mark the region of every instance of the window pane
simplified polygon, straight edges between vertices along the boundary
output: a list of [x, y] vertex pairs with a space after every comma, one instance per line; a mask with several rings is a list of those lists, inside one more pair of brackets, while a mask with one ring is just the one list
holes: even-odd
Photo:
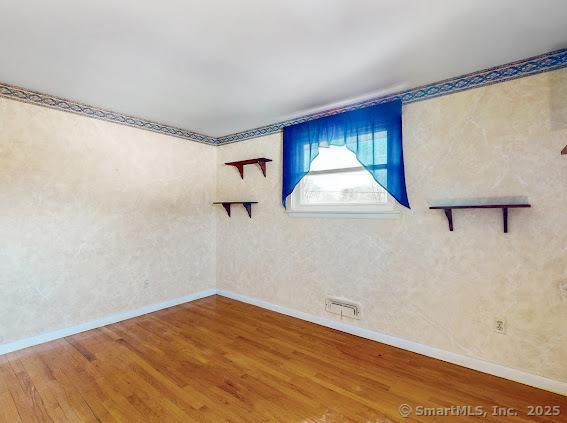
[[300, 203], [304, 205], [337, 204], [387, 204], [387, 193], [381, 186], [377, 184], [371, 175], [364, 169], [356, 171], [308, 175], [301, 181], [301, 188]]
[[[384, 205], [388, 204], [388, 196], [386, 191], [375, 181], [373, 177], [358, 161], [354, 153], [349, 150], [344, 146], [319, 147], [319, 154], [311, 165], [311, 171], [301, 180], [297, 197], [297, 206], [330, 206], [334, 207], [349, 206], [365, 206]], [[374, 134], [374, 143], [370, 134], [363, 140], [360, 136], [357, 147], [360, 154], [375, 160], [374, 164], [386, 164], [387, 154], [386, 132], [379, 132]], [[383, 168], [373, 171], [386, 177], [387, 169]]]
[[375, 133], [374, 148], [374, 164], [387, 164], [387, 152], [388, 154], [387, 145], [387, 131], [383, 131]]
[[[347, 168], [361, 166], [353, 153], [344, 146], [340, 147], [334, 146], [330, 147], [320, 147], [318, 156], [311, 164], [310, 171], [316, 171]], [[354, 139], [348, 141], [356, 143], [356, 147], [359, 155], [366, 158], [373, 160], [373, 164], [387, 164], [387, 131], [380, 131], [375, 133], [373, 138], [371, 133], [359, 135], [358, 142]], [[310, 145], [305, 145], [305, 170], [307, 171], [312, 153], [309, 151]]]
[[357, 167], [361, 166], [353, 153], [344, 146], [340, 147], [334, 146], [329, 147], [323, 147], [319, 148], [319, 154], [311, 164], [310, 171], [316, 171]]

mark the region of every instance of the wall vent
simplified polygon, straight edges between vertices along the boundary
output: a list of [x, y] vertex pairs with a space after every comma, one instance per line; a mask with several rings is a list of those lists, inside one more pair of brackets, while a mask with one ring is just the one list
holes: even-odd
[[327, 297], [325, 301], [325, 309], [330, 313], [336, 314], [341, 316], [353, 319], [360, 319], [361, 311], [360, 305], [356, 303], [351, 301], [338, 298], [331, 297]]

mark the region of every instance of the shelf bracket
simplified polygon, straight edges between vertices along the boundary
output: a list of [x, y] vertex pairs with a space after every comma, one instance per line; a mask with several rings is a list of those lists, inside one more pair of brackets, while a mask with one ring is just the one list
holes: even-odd
[[258, 161], [258, 163], [257, 163], [261, 170], [264, 177], [266, 177], [266, 162], [264, 161]]
[[231, 203], [222, 203], [222, 205], [226, 211], [228, 216], [231, 217]]
[[242, 204], [243, 206], [246, 210], [249, 216], [250, 219], [251, 217], [252, 203], [248, 202], [243, 202]]
[[453, 222], [452, 213], [452, 209], [448, 208], [445, 208], [444, 211], [448, 221], [449, 229], [451, 231], [453, 231]]
[[244, 179], [244, 165], [242, 164], [235, 164], [234, 166], [237, 168], [241, 177], [241, 179]]
[[242, 205], [246, 211], [250, 219], [252, 216], [252, 204], [258, 204], [258, 202], [252, 201], [228, 201], [224, 202], [220, 201], [222, 202], [214, 202], [213, 205], [215, 205], [219, 204], [223, 206], [226, 211], [228, 216], [231, 217], [231, 205], [234, 204], [242, 204]]
[[507, 207], [503, 207], [502, 209], [503, 221], [503, 225], [504, 233], [508, 233], [508, 209]]

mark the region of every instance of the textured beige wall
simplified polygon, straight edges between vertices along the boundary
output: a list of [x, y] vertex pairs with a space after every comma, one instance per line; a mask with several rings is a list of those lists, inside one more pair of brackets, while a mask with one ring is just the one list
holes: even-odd
[[215, 190], [215, 148], [149, 132], [0, 98], [0, 344], [73, 325], [210, 288], [215, 287], [215, 223], [210, 204]]
[[[403, 210], [400, 220], [295, 219], [287, 216], [281, 206], [281, 135], [273, 135], [217, 148], [0, 98], [0, 344], [214, 287], [216, 275], [217, 286], [317, 315], [334, 318], [324, 311], [324, 296], [336, 294], [362, 303], [363, 318], [351, 324], [567, 382], [567, 298], [560, 296], [559, 284], [567, 280], [567, 226], [563, 225], [567, 208], [567, 157], [558, 154], [567, 142], [567, 70], [561, 70], [404, 106], [404, 128], [407, 181], [412, 210]], [[429, 203], [443, 199], [526, 195], [534, 208], [510, 211], [510, 234], [502, 234], [500, 211], [455, 211], [455, 232], [449, 232], [443, 212], [427, 210]], [[254, 167], [246, 167], [244, 180], [223, 162], [259, 156], [273, 157], [266, 180]], [[230, 220], [221, 207], [210, 207], [212, 199], [260, 200], [249, 220], [242, 208], [235, 208]], [[491, 330], [495, 316], [508, 319], [508, 335], [498, 335]]]
[[[479, 358], [561, 381], [567, 381], [567, 299], [560, 296], [559, 284], [567, 279], [567, 157], [559, 154], [567, 142], [567, 70], [560, 70], [403, 106], [404, 140], [407, 185], [412, 210], [403, 210], [400, 220], [299, 219], [287, 217], [281, 205], [281, 135], [272, 135], [218, 148], [217, 199], [257, 199], [252, 220], [238, 207], [229, 220], [221, 208], [217, 208], [217, 287], [324, 317], [335, 318], [324, 310], [325, 295], [343, 296], [363, 304], [363, 319], [349, 323], [420, 343]], [[449, 232], [443, 211], [428, 211], [428, 203], [444, 199], [526, 195], [534, 208], [510, 211], [510, 232], [503, 235], [501, 211], [455, 211], [455, 232]], [[257, 169], [247, 167], [242, 181], [234, 168], [223, 166], [223, 162], [261, 156], [275, 159], [269, 166], [266, 180]], [[508, 335], [498, 335], [492, 330], [495, 317], [507, 318]]]

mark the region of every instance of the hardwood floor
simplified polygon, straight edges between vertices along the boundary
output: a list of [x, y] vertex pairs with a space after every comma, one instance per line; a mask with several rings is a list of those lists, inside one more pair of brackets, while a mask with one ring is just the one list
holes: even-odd
[[[455, 406], [483, 406], [487, 414], [485, 421], [567, 421], [567, 398], [346, 334], [218, 296], [214, 296], [52, 342], [0, 357], [0, 421], [10, 422], [57, 421], [72, 422], [123, 421], [189, 422], [260, 422], [264, 421], [303, 422], [474, 421], [474, 417], [444, 417], [416, 416], [417, 406], [437, 408]], [[563, 416], [534, 417], [526, 415], [529, 406], [559, 406]], [[519, 416], [496, 417], [491, 415], [493, 405], [518, 410]], [[408, 420], [400, 417], [399, 407], [408, 403], [414, 410]]]

